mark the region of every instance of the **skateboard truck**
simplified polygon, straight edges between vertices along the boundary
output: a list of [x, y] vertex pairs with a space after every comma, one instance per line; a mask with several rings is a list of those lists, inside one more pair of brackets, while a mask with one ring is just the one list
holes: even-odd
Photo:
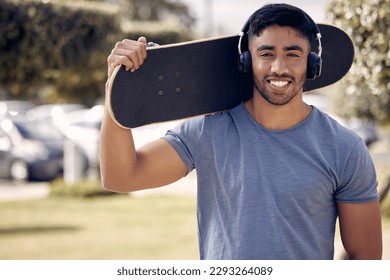
[[159, 44], [152, 42], [148, 42], [147, 44], [147, 48], [153, 47], [160, 46]]

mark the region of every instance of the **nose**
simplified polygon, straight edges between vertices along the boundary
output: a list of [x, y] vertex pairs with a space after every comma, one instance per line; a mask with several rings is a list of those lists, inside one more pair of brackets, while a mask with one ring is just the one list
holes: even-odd
[[288, 73], [288, 70], [287, 63], [284, 57], [280, 56], [277, 56], [273, 61], [271, 67], [271, 72], [274, 73], [278, 75], [283, 75]]

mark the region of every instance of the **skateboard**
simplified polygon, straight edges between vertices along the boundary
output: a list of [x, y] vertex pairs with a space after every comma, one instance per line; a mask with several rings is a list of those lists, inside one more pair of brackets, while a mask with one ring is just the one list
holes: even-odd
[[[158, 123], [213, 113], [230, 109], [251, 98], [253, 91], [252, 75], [240, 72], [238, 66], [238, 52], [239, 34], [232, 35], [148, 48], [148, 55], [143, 65], [133, 73], [125, 71], [124, 66], [119, 66], [115, 69], [108, 88], [110, 113], [115, 122], [123, 128], [133, 128], [149, 124]], [[304, 87], [304, 92], [315, 90], [328, 86], [340, 80], [349, 70], [352, 64], [354, 55], [354, 47], [348, 35], [336, 27], [330, 25], [318, 24], [322, 37], [322, 71], [321, 76], [313, 80], [306, 80]], [[312, 49], [316, 51], [317, 47], [313, 42]]]

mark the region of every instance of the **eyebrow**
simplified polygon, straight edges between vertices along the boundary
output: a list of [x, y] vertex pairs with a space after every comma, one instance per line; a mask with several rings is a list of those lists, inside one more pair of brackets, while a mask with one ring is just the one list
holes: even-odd
[[291, 45], [293, 46], [288, 46], [283, 49], [287, 51], [296, 50], [302, 52], [304, 52], [303, 48], [301, 46], [297, 45]]
[[274, 50], [275, 48], [274, 46], [268, 45], [262, 45], [258, 47], [257, 50], [257, 51], [270, 50]]
[[[290, 45], [292, 46], [287, 46], [283, 48], [285, 51], [289, 51], [296, 50], [302, 52], [304, 52], [303, 48], [301, 46], [297, 45]], [[262, 45], [257, 48], [257, 51], [270, 50], [275, 50], [275, 46], [269, 45]]]

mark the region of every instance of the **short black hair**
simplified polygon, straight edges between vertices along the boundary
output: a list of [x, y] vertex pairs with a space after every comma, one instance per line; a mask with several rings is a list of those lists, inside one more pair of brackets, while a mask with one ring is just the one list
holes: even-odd
[[302, 10], [294, 6], [286, 4], [267, 4], [258, 10], [250, 16], [249, 23], [248, 38], [259, 36], [262, 31], [268, 27], [275, 25], [285, 27], [291, 27], [295, 29], [304, 37], [310, 42], [314, 39], [315, 41], [316, 26], [312, 19]]

